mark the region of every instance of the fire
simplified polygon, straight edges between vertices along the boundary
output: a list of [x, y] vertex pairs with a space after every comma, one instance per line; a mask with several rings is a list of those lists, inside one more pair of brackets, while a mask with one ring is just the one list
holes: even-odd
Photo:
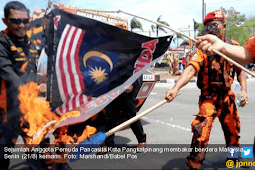
[[[31, 82], [32, 83], [25, 84], [27, 85], [20, 86], [20, 93], [18, 97], [18, 98], [20, 102], [20, 109], [24, 116], [23, 117], [21, 122], [21, 126], [23, 131], [26, 132], [27, 136], [25, 139], [27, 144], [39, 144], [41, 141], [44, 135], [47, 131], [48, 130], [44, 129], [44, 133], [42, 133], [40, 137], [35, 140], [32, 139], [32, 137], [38, 130], [43, 128], [45, 124], [46, 124], [51, 121], [59, 119], [58, 118], [58, 116], [54, 113], [50, 111], [49, 102], [39, 98], [38, 97], [37, 85], [36, 84]], [[53, 126], [49, 126], [48, 128], [49, 130], [53, 130]], [[25, 123], [29, 123], [29, 127], [25, 127]]]
[[[36, 146], [41, 143], [45, 135], [50, 131], [54, 131], [55, 140], [53, 142], [53, 146], [63, 147], [67, 147], [67, 144], [71, 144], [68, 146], [74, 147], [87, 138], [96, 133], [96, 128], [88, 126], [83, 130], [82, 135], [78, 136], [76, 133], [72, 136], [68, 135], [68, 127], [60, 127], [55, 132], [55, 127], [62, 121], [69, 117], [76, 117], [80, 116], [80, 111], [79, 109], [65, 113], [60, 117], [55, 113], [51, 111], [50, 107], [49, 102], [45, 101], [46, 100], [38, 97], [37, 85], [32, 82], [25, 85], [19, 87], [20, 93], [18, 97], [20, 104], [20, 109], [23, 115], [21, 119], [21, 124], [22, 130], [28, 135], [24, 138], [25, 144], [29, 147], [31, 147], [31, 144]], [[65, 162], [69, 159], [64, 159], [63, 155], [70, 153], [64, 152], [59, 153], [45, 153], [45, 155], [52, 155], [56, 154], [61, 155], [61, 159], [50, 159], [46, 160], [50, 163], [52, 162]], [[32, 136], [38, 132], [38, 131], [42, 131], [39, 137], [34, 140]], [[55, 121], [56, 122], [48, 126], [44, 126], [51, 121]]]

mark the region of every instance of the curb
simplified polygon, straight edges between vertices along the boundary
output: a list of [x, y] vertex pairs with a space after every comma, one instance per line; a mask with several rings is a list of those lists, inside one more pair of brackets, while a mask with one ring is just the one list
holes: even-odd
[[[156, 82], [158, 83], [175, 83], [178, 81], [175, 79], [163, 79], [165, 80], [160, 80]], [[191, 83], [196, 83], [197, 81], [197, 79], [192, 79], [188, 82], [190, 83], [193, 82]], [[246, 79], [249, 79], [253, 78], [251, 75], [246, 75]]]

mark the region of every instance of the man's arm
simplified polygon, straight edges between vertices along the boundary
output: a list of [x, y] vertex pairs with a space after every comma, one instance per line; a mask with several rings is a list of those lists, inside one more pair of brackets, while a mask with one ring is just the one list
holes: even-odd
[[10, 54], [11, 56], [10, 48], [9, 44], [6, 42], [4, 36], [2, 36], [4, 35], [0, 36], [0, 71], [0, 78], [4, 80], [13, 87], [18, 89], [18, 88], [21, 84], [25, 84], [23, 82], [15, 72], [14, 73], [12, 61], [9, 58]]
[[246, 104], [248, 100], [247, 91], [247, 87], [246, 76], [245, 72], [241, 70], [238, 68], [237, 69], [237, 78], [239, 83], [240, 83], [242, 90], [243, 97], [240, 102], [240, 103], [242, 107], [246, 105], [244, 104]]
[[165, 93], [165, 99], [169, 102], [173, 100], [176, 96], [180, 88], [181, 88], [187, 84], [194, 75], [195, 77], [196, 72], [195, 68], [191, 65], [189, 65], [183, 72], [173, 88], [169, 90]]
[[197, 37], [196, 40], [197, 40], [196, 44], [197, 48], [201, 50], [209, 56], [213, 54], [213, 49], [214, 49], [224, 54], [242, 65], [245, 65], [253, 62], [253, 60], [249, 53], [244, 47], [240, 46], [231, 45], [222, 41], [216, 36], [207, 34], [207, 35], [201, 37]]

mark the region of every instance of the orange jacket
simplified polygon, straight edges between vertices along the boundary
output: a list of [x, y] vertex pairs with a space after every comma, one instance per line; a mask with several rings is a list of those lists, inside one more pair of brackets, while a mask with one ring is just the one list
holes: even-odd
[[254, 36], [249, 39], [244, 47], [245, 48], [248, 50], [249, 54], [253, 59], [254, 64], [255, 62], [255, 36]]
[[[202, 95], [206, 96], [211, 94], [211, 92], [217, 92], [219, 89], [224, 90], [229, 90], [234, 79], [235, 67], [220, 56], [216, 55], [208, 57], [205, 53], [204, 55], [201, 50], [197, 50], [196, 53], [198, 55], [194, 55], [189, 64], [190, 65], [192, 65], [195, 69], [198, 75], [197, 85], [200, 90], [201, 88]], [[231, 43], [235, 45], [239, 45], [237, 42], [231, 39]], [[227, 42], [227, 40], [224, 41]]]

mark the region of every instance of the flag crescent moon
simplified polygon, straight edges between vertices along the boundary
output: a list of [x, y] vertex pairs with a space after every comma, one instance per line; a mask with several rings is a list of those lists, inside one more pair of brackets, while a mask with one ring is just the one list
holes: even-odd
[[91, 58], [92, 57], [96, 57], [101, 58], [108, 62], [108, 63], [110, 66], [111, 71], [113, 68], [113, 64], [110, 58], [106, 55], [100, 52], [96, 51], [91, 51], [87, 53], [83, 56], [83, 62], [86, 68], [86, 63], [87, 59]]

